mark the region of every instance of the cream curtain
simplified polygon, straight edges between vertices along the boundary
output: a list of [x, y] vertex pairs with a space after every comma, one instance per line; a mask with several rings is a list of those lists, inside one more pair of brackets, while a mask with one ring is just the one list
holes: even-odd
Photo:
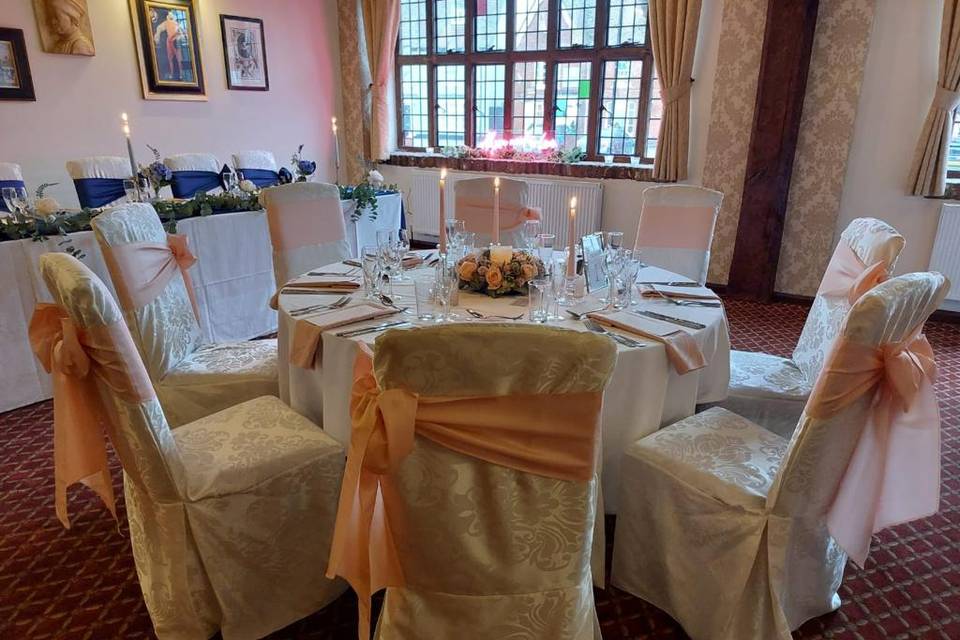
[[654, 179], [658, 181], [674, 181], [686, 179], [687, 175], [690, 120], [690, 92], [692, 81], [691, 76], [700, 16], [702, 0], [649, 0], [651, 40], [656, 67], [659, 78], [663, 111], [654, 166]]
[[946, 164], [953, 114], [960, 101], [960, 24], [960, 0], [944, 0], [939, 59], [938, 82], [934, 96], [920, 136], [910, 173], [910, 189], [915, 196], [939, 196], [944, 194], [947, 169]]
[[363, 17], [370, 74], [372, 78], [370, 96], [370, 113], [369, 160], [382, 160], [388, 158], [391, 147], [389, 136], [391, 116], [387, 96], [390, 78], [393, 72], [400, 17], [400, 0], [362, 0]]

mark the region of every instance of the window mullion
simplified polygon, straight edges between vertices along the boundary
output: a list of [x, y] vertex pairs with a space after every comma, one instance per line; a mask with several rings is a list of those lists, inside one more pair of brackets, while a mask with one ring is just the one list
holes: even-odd
[[558, 50], [559, 24], [559, 0], [549, 0], [548, 9], [547, 44], [545, 55], [546, 62], [545, 77], [544, 106], [543, 131], [545, 136], [550, 131], [556, 137], [555, 124], [555, 118], [556, 66], [557, 62], [554, 54]]
[[637, 137], [635, 155], [645, 159], [646, 155], [646, 143], [649, 124], [651, 88], [653, 72], [653, 60], [652, 54], [643, 58], [643, 75], [641, 87], [641, 97], [638, 116]]
[[600, 124], [600, 116], [599, 112], [602, 99], [602, 72], [604, 61], [604, 56], [596, 52], [592, 58], [591, 71], [591, 94], [588, 109], [588, 140], [586, 152], [586, 159], [590, 160], [598, 157], [598, 140]]

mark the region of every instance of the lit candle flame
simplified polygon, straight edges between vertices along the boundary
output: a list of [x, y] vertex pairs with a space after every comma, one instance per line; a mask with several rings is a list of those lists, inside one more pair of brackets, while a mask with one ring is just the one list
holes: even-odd
[[442, 168], [440, 174], [440, 180], [445, 180], [447, 175], [447, 170], [446, 168]]
[[128, 137], [130, 136], [130, 129], [129, 125], [125, 123], [122, 128], [124, 134]]
[[124, 123], [127, 123], [128, 121], [128, 116], [126, 112], [124, 112], [121, 114], [121, 118]]
[[499, 190], [500, 188], [500, 179], [499, 177], [495, 177], [494, 183], [495, 189]]
[[577, 200], [576, 196], [572, 196], [570, 200], [570, 207], [571, 209], [575, 209], [577, 204]]

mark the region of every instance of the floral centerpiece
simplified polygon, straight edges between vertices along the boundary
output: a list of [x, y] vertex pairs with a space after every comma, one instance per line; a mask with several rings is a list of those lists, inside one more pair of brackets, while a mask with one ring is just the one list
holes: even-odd
[[539, 258], [524, 251], [513, 251], [509, 260], [502, 263], [494, 263], [491, 258], [490, 249], [471, 254], [458, 261], [457, 268], [460, 289], [485, 293], [492, 297], [514, 294], [526, 294], [528, 281], [545, 274], [545, 267]]
[[139, 175], [148, 181], [153, 192], [153, 197], [159, 197], [159, 192], [162, 187], [170, 185], [172, 181], [173, 175], [171, 169], [162, 162], [160, 153], [157, 148], [147, 145], [154, 156], [154, 160], [148, 165], [141, 165], [139, 168]]
[[376, 220], [378, 213], [378, 204], [377, 197], [379, 191], [399, 191], [399, 187], [394, 184], [387, 185], [383, 176], [376, 168], [369, 168], [363, 179], [355, 185], [338, 185], [341, 200], [354, 200], [356, 205], [351, 213], [351, 220], [355, 222], [360, 219], [365, 211], [369, 210], [369, 219]]
[[306, 182], [311, 175], [316, 172], [316, 162], [303, 159], [302, 154], [303, 144], [300, 144], [296, 152], [292, 155], [291, 160], [296, 178], [296, 182]]

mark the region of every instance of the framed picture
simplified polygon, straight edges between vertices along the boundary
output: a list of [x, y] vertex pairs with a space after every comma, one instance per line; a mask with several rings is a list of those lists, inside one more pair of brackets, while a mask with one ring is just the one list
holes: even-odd
[[224, 57], [228, 89], [265, 91], [269, 90], [269, 82], [265, 46], [265, 40], [262, 20], [258, 19], [221, 14], [220, 18]]
[[0, 100], [11, 100], [36, 101], [24, 38], [24, 32], [20, 29], [4, 28], [0, 27]]
[[581, 241], [583, 260], [583, 271], [588, 292], [594, 292], [606, 288], [608, 284], [607, 279], [604, 275], [603, 261], [606, 257], [602, 232], [582, 236]]
[[48, 53], [90, 56], [95, 55], [93, 36], [86, 0], [32, 0], [43, 50]]
[[144, 98], [155, 100], [206, 100], [199, 34], [199, 18], [196, 0], [129, 0]]

